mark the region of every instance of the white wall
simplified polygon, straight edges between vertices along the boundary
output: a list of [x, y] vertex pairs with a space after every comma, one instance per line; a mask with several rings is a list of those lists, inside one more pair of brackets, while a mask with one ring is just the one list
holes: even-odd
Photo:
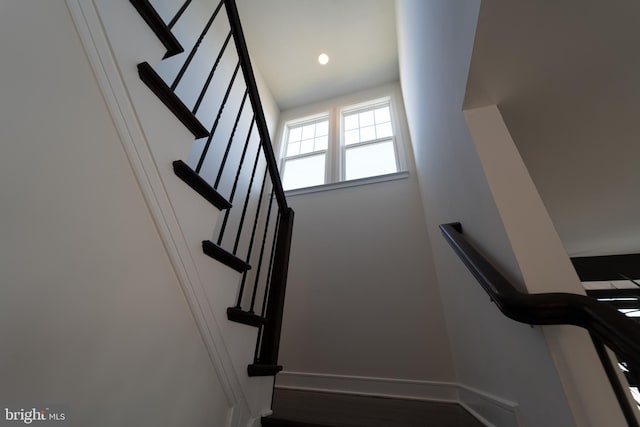
[[637, 196], [640, 185], [640, 171], [637, 166], [640, 149], [638, 142], [640, 106], [637, 77], [640, 72], [640, 63], [635, 55], [638, 22], [640, 15], [635, 3], [624, 0], [589, 2], [570, 0], [559, 2], [515, 2], [507, 0], [487, 0], [482, 3], [466, 99], [466, 106], [497, 105], [541, 196], [568, 253], [573, 256], [640, 252], [640, 200]]
[[[565, 292], [584, 295], [584, 290], [555, 230], [540, 197], [496, 106], [488, 106], [466, 111], [465, 116], [489, 185], [522, 276], [522, 282], [529, 293], [550, 292]], [[547, 326], [542, 329], [577, 424], [582, 425], [625, 425], [619, 406], [588, 333], [578, 328], [570, 326]]]
[[[510, 110], [501, 108], [509, 128], [560, 235], [568, 253], [572, 256], [592, 256], [640, 252], [640, 200], [637, 196], [640, 180], [636, 159], [640, 154], [640, 146], [637, 142], [638, 126], [634, 110], [638, 109], [637, 96], [630, 96], [634, 89], [610, 91], [608, 83], [606, 89], [589, 88], [589, 99], [572, 100], [560, 115], [551, 115], [546, 106], [528, 105], [526, 117], [519, 117]], [[635, 88], [635, 79], [629, 79], [631, 87]]]
[[25, 406], [48, 402], [69, 404], [71, 424], [92, 426], [225, 425], [228, 403], [197, 328], [103, 100], [64, 1], [54, 0], [43, 2], [7, 1], [0, 4], [0, 51], [4, 57], [0, 85], [0, 126], [2, 133], [0, 164], [0, 270], [3, 276], [0, 291], [0, 402]]
[[[423, 215], [404, 118], [399, 131], [404, 134], [410, 168], [408, 177], [392, 181], [297, 195], [287, 197], [296, 214], [294, 228], [280, 356], [286, 372], [319, 374], [323, 388], [338, 376], [384, 378], [394, 380], [404, 379], [447, 382], [453, 379], [451, 358]], [[319, 112], [324, 106], [341, 101], [332, 101], [282, 113], [283, 120]], [[375, 381], [349, 382], [349, 391], [383, 393]], [[315, 387], [317, 376], [296, 376], [295, 386]], [[284, 373], [278, 384], [291, 385], [292, 376]], [[366, 101], [366, 93], [348, 97], [355, 102]], [[339, 381], [330, 388], [340, 390], [348, 381]], [[374, 97], [381, 95], [374, 90], [366, 92]]]
[[[397, 6], [401, 75], [401, 81], [418, 171], [419, 180], [451, 344], [457, 379], [460, 383], [517, 402], [521, 426], [565, 426], [574, 425], [556, 370], [540, 329], [518, 324], [501, 315], [444, 241], [436, 226], [441, 223], [459, 221], [475, 243], [495, 260], [512, 280], [522, 281], [520, 272], [461, 110], [479, 6], [479, 1], [437, 1], [399, 0]], [[488, 408], [469, 402], [466, 403], [490, 421], [497, 422]]]

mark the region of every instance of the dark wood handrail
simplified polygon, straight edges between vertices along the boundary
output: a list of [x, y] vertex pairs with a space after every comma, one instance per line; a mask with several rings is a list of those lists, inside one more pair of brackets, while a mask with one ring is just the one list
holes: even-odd
[[474, 248], [462, 234], [462, 227], [459, 222], [439, 225], [444, 237], [504, 315], [514, 320], [525, 323], [539, 325], [559, 325], [566, 324], [579, 326], [585, 328], [597, 339], [604, 343], [622, 359], [634, 366], [640, 367], [640, 325], [629, 319], [612, 307], [583, 295], [564, 293], [527, 294], [520, 291], [489, 263], [487, 259]]
[[248, 51], [235, 0], [224, 0], [229, 21], [241, 67], [247, 88], [249, 97], [255, 116], [256, 124], [262, 144], [275, 194], [278, 205], [282, 210], [288, 209], [287, 203], [279, 174], [277, 163], [273, 150], [272, 145], [261, 102]]
[[294, 213], [287, 203], [278, 169], [278, 163], [275, 157], [271, 140], [257, 86], [235, 0], [224, 0], [225, 6], [245, 83], [247, 88], [248, 96], [254, 115], [256, 126], [267, 165], [267, 169], [273, 185], [273, 191], [279, 210], [279, 216], [275, 244], [271, 278], [266, 296], [267, 305], [263, 307], [265, 323], [259, 337], [259, 344], [256, 350], [255, 363], [248, 367], [249, 375], [258, 375], [262, 372], [271, 375], [282, 369], [278, 362], [278, 357], [285, 298], [287, 277]]

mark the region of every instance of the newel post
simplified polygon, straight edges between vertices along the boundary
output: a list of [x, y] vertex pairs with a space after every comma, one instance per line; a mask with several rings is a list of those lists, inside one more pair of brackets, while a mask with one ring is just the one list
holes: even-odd
[[285, 298], [288, 267], [294, 218], [294, 213], [291, 208], [287, 208], [282, 211], [280, 217], [275, 252], [271, 283], [269, 291], [267, 306], [265, 317], [267, 320], [264, 326], [261, 349], [258, 359], [260, 364], [273, 365], [277, 364]]

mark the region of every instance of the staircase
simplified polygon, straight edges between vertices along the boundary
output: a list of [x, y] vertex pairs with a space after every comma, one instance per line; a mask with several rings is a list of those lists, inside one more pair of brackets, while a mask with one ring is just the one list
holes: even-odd
[[274, 375], [283, 368], [277, 362], [294, 213], [286, 202], [273, 152], [268, 125], [249, 58], [234, 0], [188, 0], [180, 3], [142, 0], [123, 2], [68, 0], [82, 39], [115, 121], [119, 124], [125, 139], [132, 139], [128, 155], [181, 284], [227, 398], [227, 426], [255, 425], [270, 406]]
[[[254, 360], [247, 368], [248, 376], [272, 376], [283, 368], [277, 364], [277, 357], [293, 218], [293, 212], [287, 205], [277, 168], [268, 130], [235, 3], [229, 0], [223, 0], [218, 3], [169, 85], [147, 61], [137, 64], [139, 78], [197, 139], [191, 154], [198, 153], [194, 166], [180, 159], [172, 161], [174, 174], [223, 214], [223, 218], [217, 229], [217, 240], [202, 240], [202, 249], [205, 254], [241, 274], [241, 284], [235, 304], [227, 309], [228, 320], [258, 328], [259, 332]], [[229, 27], [223, 43], [216, 55], [209, 72], [192, 107], [188, 107], [177, 91], [207, 36], [215, 42], [214, 25]], [[168, 61], [185, 50], [172, 32], [172, 28], [178, 23], [192, 2], [186, 1], [167, 24], [148, 0], [129, 0], [167, 50], [162, 61]], [[235, 68], [213, 119], [196, 115], [206, 98], [215, 96], [222, 79], [217, 75], [223, 58], [228, 62], [233, 54], [230, 44], [234, 44], [237, 57]], [[228, 105], [234, 90], [243, 92], [238, 110]], [[231, 133], [224, 133], [225, 145], [220, 134], [226, 119], [228, 127], [232, 122]], [[238, 196], [242, 196], [240, 205], [234, 205], [238, 200]], [[211, 47], [205, 51], [203, 56], [211, 53]], [[212, 123], [209, 127], [202, 123], [207, 120]], [[224, 8], [227, 20], [221, 15]], [[226, 177], [227, 183], [226, 190], [223, 183]]]

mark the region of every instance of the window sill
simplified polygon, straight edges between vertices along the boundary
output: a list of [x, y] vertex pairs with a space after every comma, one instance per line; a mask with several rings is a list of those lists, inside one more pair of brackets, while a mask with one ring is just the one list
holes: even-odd
[[410, 172], [406, 171], [387, 174], [353, 180], [324, 184], [320, 185], [289, 190], [285, 191], [285, 196], [295, 196], [310, 193], [320, 192], [365, 185], [382, 182], [404, 179], [408, 178]]

